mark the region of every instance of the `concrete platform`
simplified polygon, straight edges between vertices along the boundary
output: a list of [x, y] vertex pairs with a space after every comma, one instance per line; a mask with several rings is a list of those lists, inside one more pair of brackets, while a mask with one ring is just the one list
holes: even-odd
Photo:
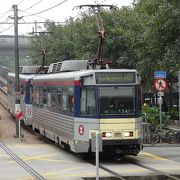
[[[61, 180], [81, 180], [85, 177], [96, 177], [96, 167], [90, 164], [78, 157], [73, 154], [63, 150], [60, 148], [50, 144], [29, 144], [31, 145], [20, 143], [9, 144], [5, 145], [10, 149], [26, 163], [35, 170], [46, 179]], [[29, 180], [34, 178], [29, 174], [18, 164], [7, 154], [0, 148], [0, 179], [5, 180]], [[103, 170], [100, 170], [100, 177], [111, 177], [112, 175], [108, 173]]]

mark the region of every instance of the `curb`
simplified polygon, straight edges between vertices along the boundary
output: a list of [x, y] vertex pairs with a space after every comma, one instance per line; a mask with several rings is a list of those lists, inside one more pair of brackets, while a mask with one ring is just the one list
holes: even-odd
[[143, 144], [143, 147], [180, 147], [180, 144], [174, 144], [162, 143], [158, 143], [156, 144]]

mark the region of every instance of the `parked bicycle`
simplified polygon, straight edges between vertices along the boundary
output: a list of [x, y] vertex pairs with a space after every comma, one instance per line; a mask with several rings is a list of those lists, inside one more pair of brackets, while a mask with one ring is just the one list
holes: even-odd
[[156, 129], [152, 130], [152, 128], [150, 132], [146, 134], [146, 138], [147, 142], [151, 144], [155, 144], [159, 142], [166, 142], [172, 144], [172, 143], [176, 143], [176, 137], [177, 137], [173, 130], [172, 130], [168, 128], [163, 128], [162, 130], [160, 129]]
[[174, 132], [176, 136], [176, 143], [180, 144], [180, 131], [176, 131]]

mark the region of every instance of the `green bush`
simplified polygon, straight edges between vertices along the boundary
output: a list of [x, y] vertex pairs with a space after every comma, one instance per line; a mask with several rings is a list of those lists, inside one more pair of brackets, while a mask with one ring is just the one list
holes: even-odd
[[[151, 107], [147, 106], [144, 106], [143, 109], [143, 113], [146, 113], [147, 123], [151, 123], [152, 125], [157, 127], [158, 129], [160, 125], [160, 117], [159, 108], [158, 108], [155, 106]], [[162, 115], [162, 125], [163, 127], [167, 126], [167, 114], [163, 112]]]
[[173, 108], [169, 109], [168, 114], [170, 120], [178, 120], [179, 118], [179, 113], [176, 107], [171, 107]]

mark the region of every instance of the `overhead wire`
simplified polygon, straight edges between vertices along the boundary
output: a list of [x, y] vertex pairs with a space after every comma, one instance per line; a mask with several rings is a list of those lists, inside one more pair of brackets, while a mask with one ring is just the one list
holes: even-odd
[[[44, 18], [40, 16], [37, 15], [40, 14], [55, 8], [60, 5], [66, 2], [67, 1], [69, 0], [65, 0], [49, 8], [39, 12], [35, 13], [32, 14], [32, 13], [27, 12], [27, 10], [32, 8], [38, 4], [42, 1], [44, 0], [40, 0], [28, 8], [24, 10], [19, 10], [26, 13], [30, 15], [27, 15], [22, 17], [36, 16], [43, 19], [47, 20], [47, 18]], [[0, 33], [4, 32], [8, 30], [12, 27], [14, 26], [12, 25], [2, 31], [0, 31]], [[26, 0], [23, 0], [19, 2], [18, 5], [25, 1]], [[5, 12], [7, 13], [10, 11]], [[63, 21], [62, 23], [64, 23]]]
[[[11, 11], [12, 10], [8, 10], [8, 11], [1, 13], [0, 14], [1, 15], [4, 15]], [[1, 16], [0, 18], [1, 20]], [[4, 17], [5, 16], [3, 16], [3, 17]]]
[[26, 15], [22, 17], [36, 16], [42, 19], [46, 20], [48, 19], [41, 16], [32, 14], [32, 13], [22, 10], [19, 9], [19, 11], [29, 14], [29, 15], [26, 16]]
[[26, 11], [30, 9], [31, 9], [37, 5], [44, 0], [39, 0], [39, 1], [27, 8], [28, 9], [26, 9], [22, 11]]
[[5, 12], [0, 14], [1, 15], [2, 15], [0, 18], [1, 19], [6, 16], [10, 11], [11, 13], [11, 10], [9, 10]]
[[[14, 24], [5, 29], [3, 28], [2, 27], [0, 28], [4, 30], [2, 31], [0, 31], [0, 33], [2, 33], [8, 30], [14, 26]], [[14, 31], [13, 30], [13, 32], [14, 32]]]
[[18, 4], [18, 5], [25, 1], [26, 0], [21, 0]]
[[69, 0], [65, 0], [49, 8], [44, 10], [30, 15], [25, 16], [23, 17], [27, 17], [35, 15], [40, 14], [55, 8], [60, 5], [66, 2], [67, 1]]
[[[4, 28], [0, 27], [0, 28], [4, 30], [0, 31], [0, 33], [6, 32], [7, 31], [11, 28], [12, 28], [14, 24], [13, 24], [7, 28]], [[0, 14], [1, 15], [2, 15], [0, 18], [1, 19], [7, 15], [7, 13], [11, 12], [11, 9], [5, 12]], [[30, 9], [34, 7], [42, 1], [44, 0], [39, 0], [39, 1], [32, 5], [28, 8], [26, 10]], [[7, 16], [9, 17], [5, 19], [2, 23], [2, 24], [6, 24], [5, 23], [9, 18], [11, 16]], [[24, 2], [26, 0], [21, 0], [18, 4], [18, 5]], [[43, 17], [38, 16], [41, 18]], [[25, 12], [24, 10], [23, 12]], [[44, 17], [43, 19], [45, 19]], [[0, 24], [1, 26], [1, 22]]]
[[0, 31], [0, 33], [6, 32], [5, 31], [10, 29], [13, 25], [9, 26], [8, 28], [4, 28], [2, 27], [2, 23], [4, 23], [8, 22], [8, 21], [10, 17], [9, 15], [1, 24], [0, 22], [0, 28], [4, 30], [2, 31]]

